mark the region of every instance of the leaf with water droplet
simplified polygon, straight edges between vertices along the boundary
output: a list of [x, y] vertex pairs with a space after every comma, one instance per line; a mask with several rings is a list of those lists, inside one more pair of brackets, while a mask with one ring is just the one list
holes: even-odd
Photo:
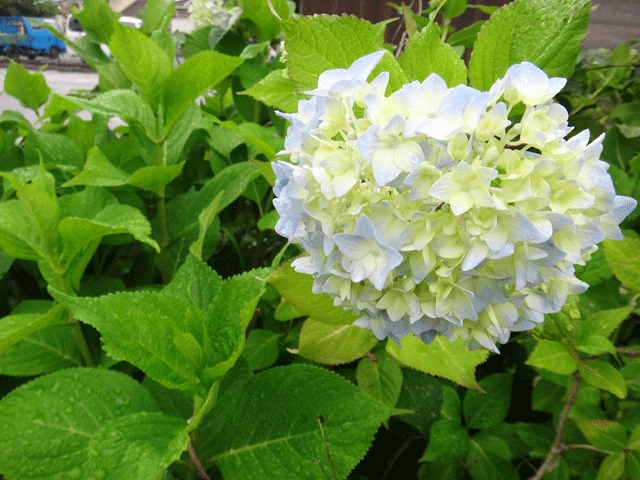
[[[0, 473], [9, 479], [46, 480], [53, 478], [87, 478], [91, 475], [86, 466], [89, 460], [88, 441], [98, 428], [108, 421], [134, 412], [158, 410], [145, 388], [125, 374], [116, 371], [89, 369], [67, 369], [37, 378], [15, 389], [0, 400]], [[127, 404], [117, 404], [114, 391], [131, 399]], [[53, 392], [53, 385], [59, 385]]]

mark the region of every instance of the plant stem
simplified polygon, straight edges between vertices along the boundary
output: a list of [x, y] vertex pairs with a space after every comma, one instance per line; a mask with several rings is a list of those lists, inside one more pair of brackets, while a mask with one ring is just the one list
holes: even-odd
[[69, 320], [73, 325], [76, 340], [82, 356], [87, 366], [92, 367], [96, 366], [85, 337], [82, 331], [80, 322], [74, 319], [69, 310]]
[[198, 457], [197, 456], [192, 442], [189, 440], [188, 448], [188, 452], [191, 459], [194, 465], [198, 471], [200, 475], [203, 480], [211, 480]]
[[562, 438], [565, 426], [568, 419], [568, 415], [577, 398], [579, 386], [582, 380], [579, 371], [576, 371], [573, 375], [574, 379], [567, 402], [561, 413], [558, 423], [555, 439], [550, 451], [537, 473], [528, 480], [541, 480], [544, 476], [555, 468], [555, 458], [568, 448], [575, 448], [570, 446], [566, 446], [562, 444]]
[[[165, 203], [165, 187], [163, 186], [158, 190], [157, 209], [157, 214], [159, 231], [160, 259], [162, 282], [167, 285], [171, 279], [170, 261], [168, 249], [169, 241], [169, 237], [168, 233]], [[155, 160], [156, 166], [165, 166], [164, 147], [164, 143], [155, 143]]]
[[[79, 321], [73, 317], [71, 311], [67, 308], [69, 319], [68, 323], [73, 325], [74, 332], [80, 352], [86, 365], [90, 367], [95, 367], [96, 365], [83, 332]], [[63, 273], [59, 275], [63, 292], [67, 295], [74, 295]]]

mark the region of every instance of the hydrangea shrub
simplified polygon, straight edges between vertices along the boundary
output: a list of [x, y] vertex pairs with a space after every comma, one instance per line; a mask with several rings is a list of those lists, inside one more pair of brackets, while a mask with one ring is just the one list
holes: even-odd
[[372, 330], [380, 341], [388, 336], [397, 343], [410, 332], [429, 344], [438, 333], [452, 341], [461, 336], [470, 349], [486, 348], [497, 352], [496, 343], [505, 343], [513, 331], [530, 330], [543, 321], [545, 314], [559, 312], [569, 295], [583, 293], [589, 286], [575, 277], [575, 265], [584, 265], [604, 238], [623, 239], [618, 224], [636, 207], [635, 199], [616, 195], [606, 163], [600, 160], [604, 134], [591, 143], [587, 129], [569, 139], [568, 111], [552, 99], [565, 85], [565, 78], [551, 78], [529, 61], [514, 65], [486, 93], [462, 84], [449, 89], [443, 79], [434, 73], [422, 82], [414, 81], [385, 96], [389, 75], [386, 71], [367, 81], [386, 51], [379, 51], [357, 59], [348, 69], [328, 70], [319, 76], [317, 89], [305, 92], [312, 98], [300, 101], [297, 114], [279, 114], [291, 122], [282, 153], [290, 158], [272, 164], [277, 176], [274, 205], [280, 216], [275, 230], [310, 254], [293, 262], [297, 271], [314, 275], [314, 293], [327, 292], [337, 304], [362, 316], [354, 324]]

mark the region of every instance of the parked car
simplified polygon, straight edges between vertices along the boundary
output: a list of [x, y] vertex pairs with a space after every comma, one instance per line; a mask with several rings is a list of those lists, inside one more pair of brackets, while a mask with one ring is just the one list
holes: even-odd
[[[86, 33], [83, 28], [80, 21], [71, 15], [67, 21], [67, 26], [65, 36], [72, 41], [76, 41], [86, 35]], [[131, 28], [140, 28], [143, 23], [141, 19], [133, 17], [123, 16], [118, 19], [118, 22]], [[110, 55], [110, 51], [106, 45], [102, 45], [101, 47], [105, 54]], [[71, 55], [77, 56], [77, 54], [70, 49]]]
[[[25, 17], [14, 16], [12, 17], [0, 17], [0, 54], [12, 57], [16, 57], [24, 55], [33, 60], [38, 56], [47, 56], [53, 59], [57, 59], [61, 53], [66, 51], [65, 44], [46, 29], [31, 22], [29, 18]], [[42, 21], [45, 19], [35, 19]]]

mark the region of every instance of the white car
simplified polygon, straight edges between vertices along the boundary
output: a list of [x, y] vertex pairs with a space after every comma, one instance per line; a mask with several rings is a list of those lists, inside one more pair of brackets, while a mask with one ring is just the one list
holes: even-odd
[[[86, 35], [86, 33], [83, 29], [80, 21], [72, 16], [67, 19], [67, 26], [65, 36], [72, 41], [76, 41]], [[118, 19], [119, 23], [128, 27], [137, 29], [141, 27], [143, 23], [141, 19], [134, 17], [123, 16]], [[102, 50], [106, 55], [110, 56], [110, 51], [106, 45], [101, 45]], [[78, 56], [72, 49], [68, 49], [72, 56]]]

